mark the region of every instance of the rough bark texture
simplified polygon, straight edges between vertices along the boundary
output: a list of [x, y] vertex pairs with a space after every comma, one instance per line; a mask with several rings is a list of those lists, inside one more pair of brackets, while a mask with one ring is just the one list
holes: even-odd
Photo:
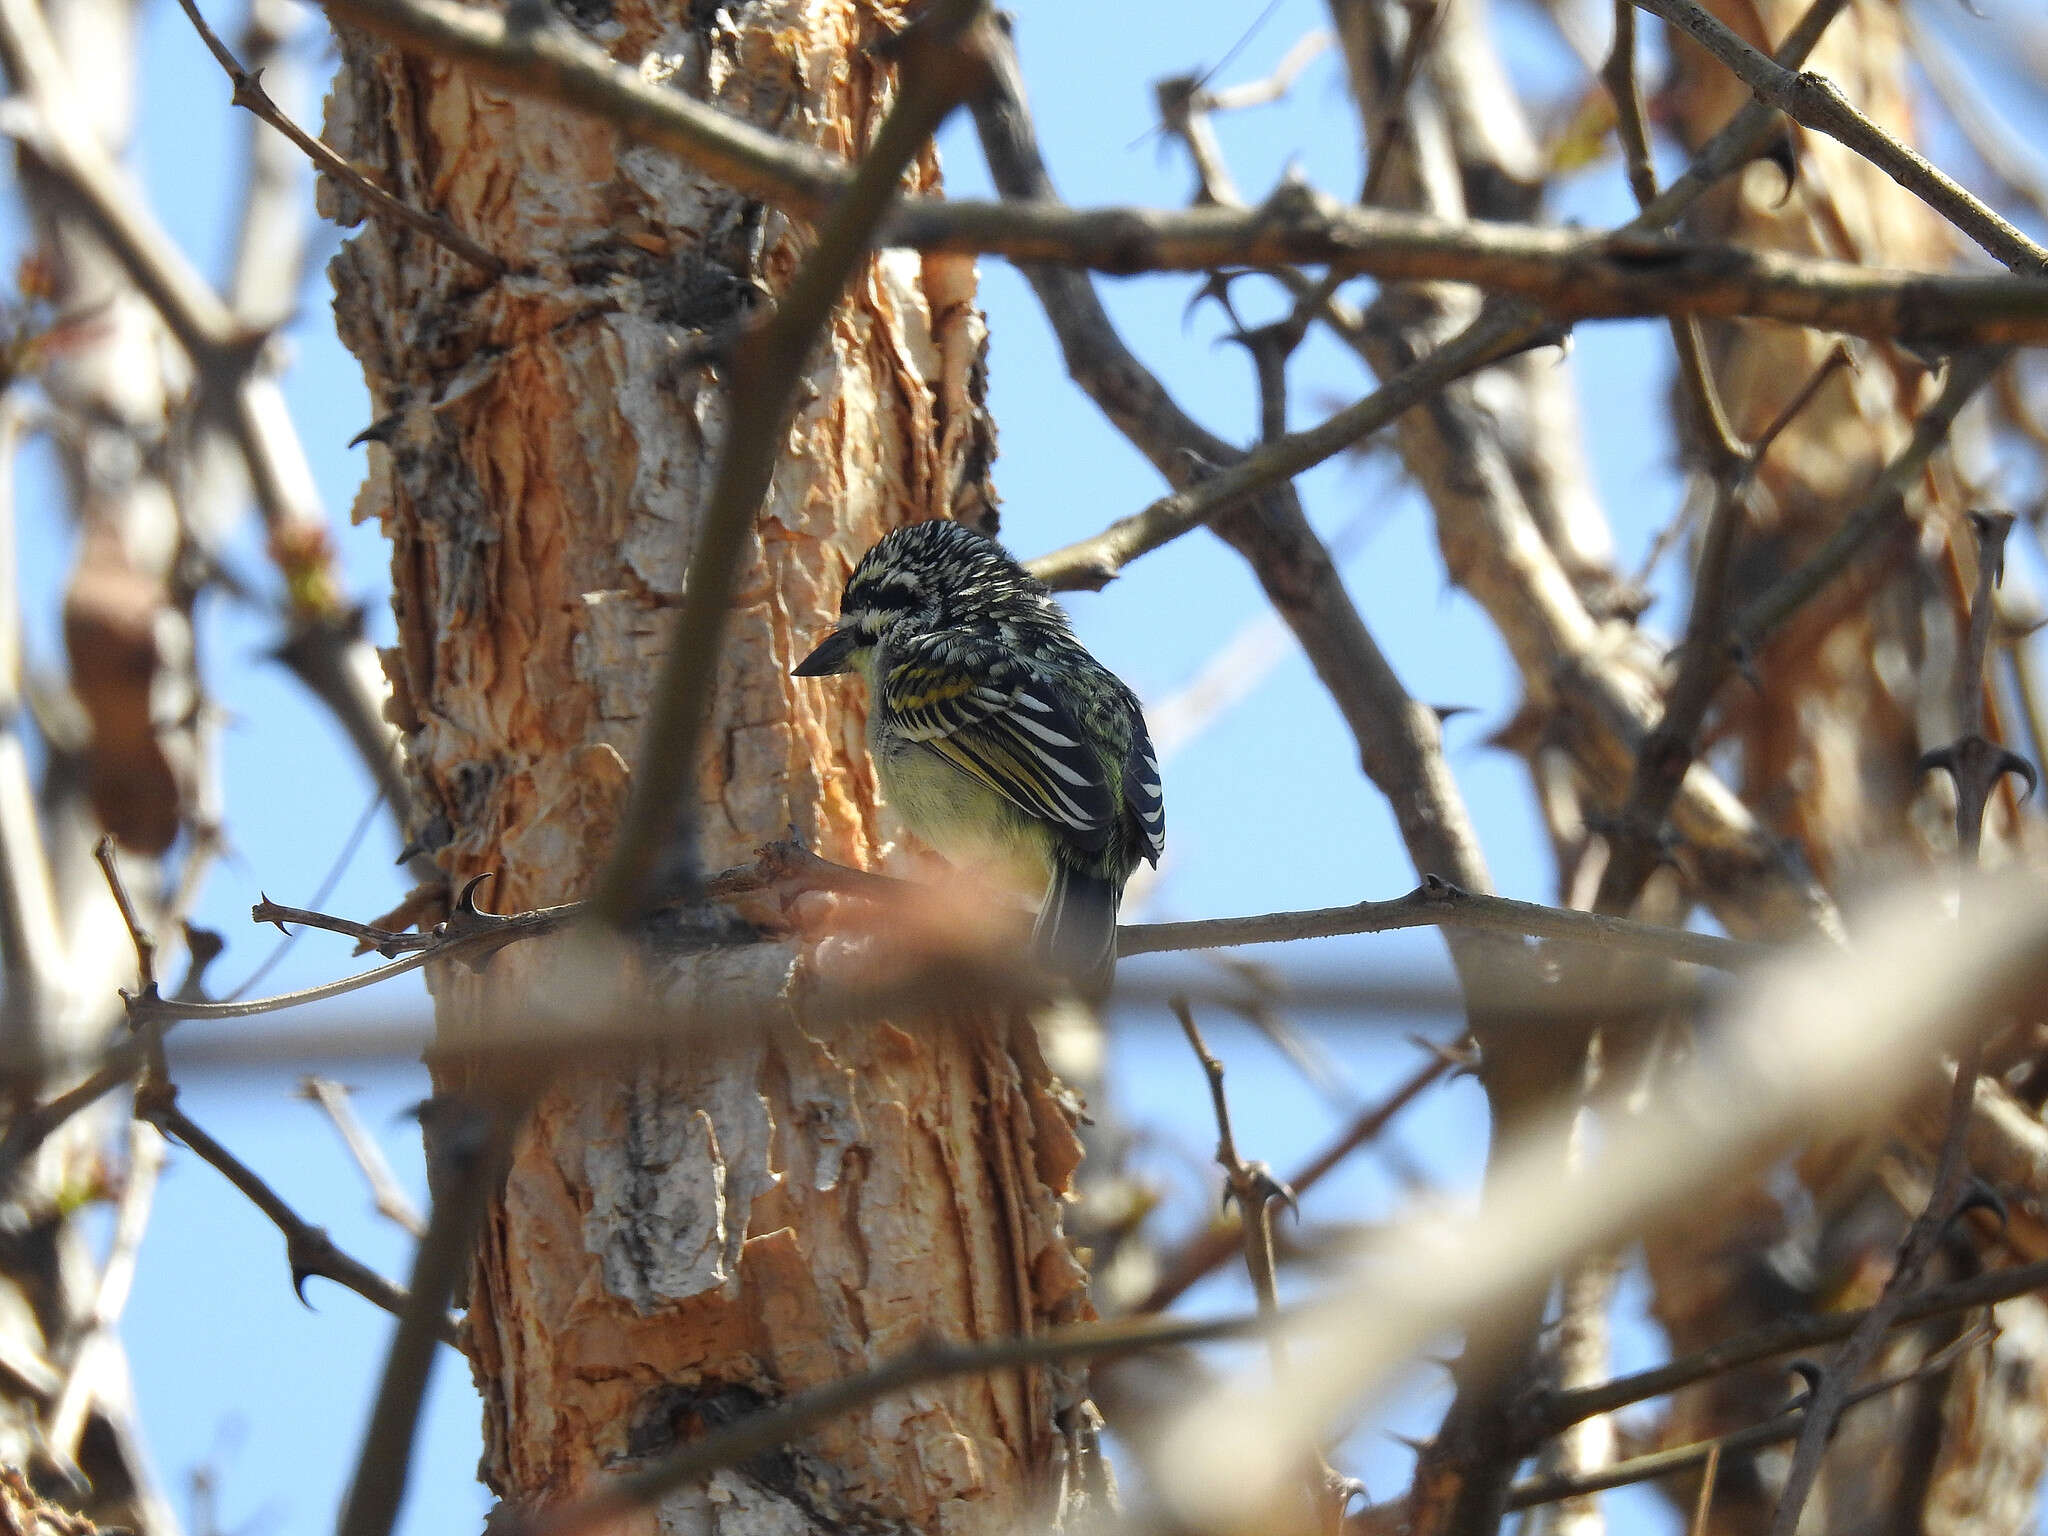
[[[331, 140], [531, 274], [490, 283], [410, 235], [367, 227], [334, 263], [341, 331], [394, 424], [357, 508], [390, 532], [400, 642], [388, 660], [427, 837], [453, 879], [495, 869], [501, 910], [579, 896], [612, 837], [698, 509], [715, 468], [725, 406], [703, 339], [786, 284], [806, 244], [801, 228], [585, 121], [478, 88], [452, 72], [348, 36], [328, 118]], [[556, 1084], [537, 1105], [483, 1239], [470, 1300], [470, 1349], [486, 1408], [485, 1478], [507, 1498], [548, 1501], [750, 1407], [848, 1373], [932, 1334], [962, 1340], [1029, 1331], [1085, 1312], [1084, 1276], [1060, 1234], [1059, 1206], [1078, 1155], [1071, 1114], [1023, 1022], [975, 1019], [944, 1028], [807, 1026], [800, 1003], [811, 951], [761, 945], [733, 965], [782, 967], [789, 1022], [731, 1048], [674, 1050], [633, 1070]], [[868, 865], [895, 847], [865, 753], [857, 689], [790, 680], [787, 669], [829, 621], [850, 563], [888, 526], [930, 516], [993, 522], [972, 265], [891, 254], [863, 271], [815, 357], [737, 595], [697, 804], [708, 864], [735, 863], [792, 824], [829, 858]], [[675, 1494], [642, 1524], [662, 1530], [999, 1529], [1068, 1484], [1091, 1414], [1067, 1378], [1017, 1374], [920, 1390], [843, 1419], [794, 1450]], [[645, 71], [785, 133], [852, 156], [878, 125], [891, 85], [872, 48], [905, 18], [867, 0], [785, 0], [726, 8], [587, 0], [558, 14]], [[435, 982], [443, 1032], [486, 1032], [548, 962], [511, 951], [484, 976]]]

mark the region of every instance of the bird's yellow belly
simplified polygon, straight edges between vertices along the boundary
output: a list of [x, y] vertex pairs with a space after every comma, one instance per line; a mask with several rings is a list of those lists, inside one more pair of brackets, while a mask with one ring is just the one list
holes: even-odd
[[929, 747], [916, 743], [876, 744], [875, 761], [882, 790], [909, 830], [955, 867], [983, 870], [990, 878], [1035, 900], [1042, 896], [1051, 874], [1051, 831], [994, 790]]

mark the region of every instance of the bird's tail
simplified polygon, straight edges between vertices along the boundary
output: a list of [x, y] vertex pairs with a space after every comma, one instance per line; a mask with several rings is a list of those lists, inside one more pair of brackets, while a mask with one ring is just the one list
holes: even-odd
[[1041, 964], [1071, 981], [1086, 999], [1106, 997], [1113, 979], [1116, 958], [1117, 910], [1120, 892], [1113, 882], [1057, 861], [1033, 931], [1033, 951]]

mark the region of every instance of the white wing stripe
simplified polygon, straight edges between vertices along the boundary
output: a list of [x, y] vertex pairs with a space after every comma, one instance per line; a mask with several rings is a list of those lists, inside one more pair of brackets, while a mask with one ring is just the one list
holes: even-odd
[[1077, 748], [1080, 744], [1077, 740], [1021, 716], [1012, 715], [1011, 720], [1013, 724], [1052, 746], [1067, 748]]
[[1074, 770], [1065, 763], [1028, 742], [1023, 742], [1024, 747], [1031, 752], [1033, 758], [1051, 771], [1068, 784], [1078, 789], [1089, 789], [1093, 782], [1086, 776]]

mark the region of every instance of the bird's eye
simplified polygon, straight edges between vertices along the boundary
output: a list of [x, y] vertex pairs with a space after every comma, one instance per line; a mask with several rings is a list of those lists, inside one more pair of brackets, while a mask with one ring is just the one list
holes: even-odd
[[907, 579], [899, 579], [894, 581], [878, 582], [862, 592], [856, 607], [862, 614], [884, 619], [909, 611], [916, 605], [918, 593], [915, 584]]

